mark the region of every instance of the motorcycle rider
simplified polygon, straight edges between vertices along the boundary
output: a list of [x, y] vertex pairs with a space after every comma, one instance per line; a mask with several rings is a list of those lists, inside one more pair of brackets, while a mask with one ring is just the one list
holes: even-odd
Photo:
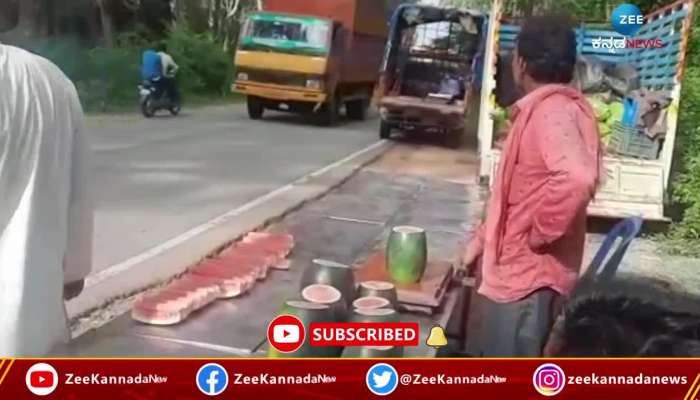
[[162, 73], [163, 85], [170, 99], [175, 103], [179, 103], [179, 91], [177, 86], [176, 75], [179, 69], [179, 67], [167, 52], [167, 44], [163, 43], [159, 46], [159, 51], [158, 53], [161, 59]]
[[179, 93], [175, 77], [179, 68], [171, 56], [166, 53], [166, 44], [159, 44], [158, 51], [151, 49], [147, 50], [143, 53], [142, 62], [141, 73], [143, 81], [152, 83], [156, 88], [157, 97], [160, 97], [164, 91], [173, 102], [179, 101]]

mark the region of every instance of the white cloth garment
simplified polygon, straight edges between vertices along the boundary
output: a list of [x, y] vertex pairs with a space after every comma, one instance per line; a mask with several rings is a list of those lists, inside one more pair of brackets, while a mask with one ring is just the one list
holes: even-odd
[[179, 68], [179, 67], [174, 61], [172, 57], [168, 54], [164, 52], [158, 52], [161, 58], [162, 70], [162, 75], [168, 78], [174, 78]]
[[75, 87], [61, 71], [49, 61], [21, 49], [0, 44], [0, 357], [44, 356], [54, 345], [69, 339], [63, 293], [63, 284], [83, 279], [90, 271], [92, 254], [93, 206], [87, 190], [88, 157], [89, 147], [84, 136], [84, 118]]

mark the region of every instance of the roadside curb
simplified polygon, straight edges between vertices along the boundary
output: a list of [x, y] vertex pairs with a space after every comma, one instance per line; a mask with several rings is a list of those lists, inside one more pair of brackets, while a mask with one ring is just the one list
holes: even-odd
[[[230, 211], [163, 244], [101, 272], [87, 278], [85, 291], [77, 298], [66, 303], [68, 315], [72, 322], [116, 300], [123, 299], [169, 280], [186, 271], [190, 267], [208, 256], [216, 253], [248, 232], [264, 227], [306, 204], [322, 196], [342, 184], [358, 171], [375, 160], [392, 147], [391, 141], [380, 141], [349, 156], [277, 189], [234, 210]], [[129, 271], [139, 271], [136, 274]]]

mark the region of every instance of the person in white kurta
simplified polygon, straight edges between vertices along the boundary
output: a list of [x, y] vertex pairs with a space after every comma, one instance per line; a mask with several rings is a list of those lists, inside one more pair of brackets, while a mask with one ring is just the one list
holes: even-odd
[[[84, 117], [75, 86], [52, 62], [21, 49], [0, 44], [0, 357], [25, 357], [46, 355], [54, 345], [69, 339], [64, 299], [64, 286], [82, 289], [82, 282], [91, 269], [93, 218], [93, 206], [87, 188], [89, 147], [84, 136]], [[67, 297], [76, 296], [75, 289], [71, 289]]]

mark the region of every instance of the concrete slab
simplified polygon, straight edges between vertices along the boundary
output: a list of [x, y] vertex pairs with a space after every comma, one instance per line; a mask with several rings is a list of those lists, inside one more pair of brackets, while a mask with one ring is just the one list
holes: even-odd
[[[363, 166], [372, 161], [388, 149], [391, 145], [385, 142], [378, 142], [373, 145], [336, 163], [332, 164], [278, 189], [241, 207], [237, 208], [164, 243], [142, 254], [89, 277], [86, 281], [86, 289], [79, 297], [66, 303], [68, 314], [71, 318], [82, 315], [103, 305], [111, 300], [135, 293], [169, 279], [181, 273], [187, 268], [218, 249], [249, 231], [259, 228], [310, 200], [317, 198], [341, 183]], [[138, 270], [137, 274], [128, 272]]]
[[208, 348], [197, 347], [180, 343], [123, 335], [105, 335], [101, 334], [83, 338], [80, 341], [56, 348], [52, 356], [57, 357], [92, 358], [114, 357], [137, 358], [161, 358], [186, 357], [200, 357], [213, 358], [232, 357], [229, 353]]
[[[431, 258], [452, 259], [459, 255], [461, 243], [467, 238], [463, 228], [472, 216], [473, 209], [478, 207], [467, 195], [464, 185], [454, 184], [432, 186], [431, 182], [419, 178], [370, 172], [362, 170], [342, 185], [317, 201], [309, 203], [276, 222], [272, 228], [290, 231], [295, 237], [297, 245], [291, 257], [292, 263], [290, 271], [273, 271], [265, 281], [259, 283], [248, 295], [229, 301], [219, 301], [175, 327], [154, 327], [133, 322], [129, 315], [123, 315], [92, 334], [78, 338], [71, 348], [71, 354], [106, 353], [113, 351], [120, 356], [121, 346], [127, 346], [133, 339], [136, 347], [152, 343], [187, 346], [178, 350], [189, 351], [180, 355], [190, 355], [200, 351], [214, 351], [232, 356], [260, 356], [265, 354], [265, 334], [268, 322], [276, 315], [284, 301], [299, 298], [301, 274], [314, 258], [327, 258], [352, 265], [376, 248], [382, 247], [392, 226], [405, 223], [421, 224], [427, 227]], [[419, 322], [423, 340], [435, 324], [445, 327], [457, 303], [457, 290], [449, 293], [443, 308], [434, 315], [402, 314], [402, 320]], [[407, 349], [406, 357], [434, 356], [436, 351], [422, 343], [420, 347]], [[350, 221], [331, 218], [325, 214], [342, 214], [350, 216], [377, 218], [375, 222]], [[431, 195], [435, 195], [438, 200], [431, 201]]]

